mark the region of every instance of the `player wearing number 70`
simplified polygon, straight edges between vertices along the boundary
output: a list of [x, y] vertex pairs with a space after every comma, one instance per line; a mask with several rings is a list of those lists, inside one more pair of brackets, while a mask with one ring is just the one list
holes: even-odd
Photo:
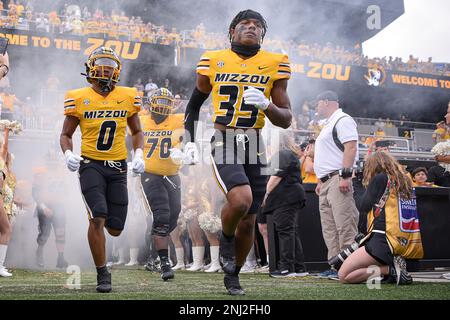
[[[171, 92], [165, 88], [156, 89], [149, 97], [144, 97], [143, 107], [150, 112], [140, 116], [143, 131], [145, 136], [144, 147], [145, 171], [141, 176], [142, 189], [153, 214], [153, 220], [151, 233], [154, 244], [161, 262], [161, 278], [165, 281], [174, 278], [174, 273], [171, 267], [168, 253], [170, 234], [177, 226], [177, 222], [181, 209], [181, 182], [178, 174], [183, 160], [183, 152], [178, 148], [184, 132], [184, 114], [174, 114], [174, 98]], [[152, 266], [147, 263], [146, 270], [153, 270]]]
[[[221, 215], [223, 232], [220, 241], [220, 260], [225, 273], [224, 284], [230, 295], [245, 294], [239, 282], [239, 272], [253, 243], [254, 235], [255, 216], [262, 202], [265, 193], [267, 177], [261, 174], [261, 170], [266, 163], [264, 148], [260, 133], [267, 116], [274, 125], [284, 128], [289, 128], [292, 117], [289, 98], [286, 91], [287, 82], [290, 77], [290, 66], [287, 55], [267, 52], [259, 49], [267, 29], [266, 22], [260, 13], [250, 10], [246, 10], [238, 13], [229, 26], [229, 37], [232, 48], [216, 51], [208, 51], [203, 54], [196, 68], [197, 74], [196, 85], [186, 109], [185, 120], [185, 129], [189, 134], [186, 139], [185, 152], [194, 162], [198, 161], [198, 153], [194, 138], [195, 123], [198, 119], [200, 107], [212, 91], [213, 117], [215, 132], [211, 142], [211, 158], [215, 176], [219, 186], [225, 194], [227, 201], [222, 210]], [[229, 152], [235, 156], [227, 157]]]
[[[92, 52], [85, 64], [86, 68], [86, 77], [91, 86], [79, 89], [68, 91], [64, 101], [64, 111], [65, 119], [60, 138], [60, 144], [65, 156], [67, 167], [72, 171], [78, 171], [82, 195], [87, 211], [89, 219], [88, 239], [93, 259], [97, 269], [97, 284], [96, 291], [101, 292], [108, 292], [112, 291], [111, 276], [106, 267], [104, 226], [112, 236], [119, 236], [123, 229], [127, 214], [128, 197], [127, 190], [127, 153], [125, 141], [127, 124], [130, 129], [134, 151], [134, 157], [131, 164], [131, 170], [137, 174], [144, 172], [143, 149], [143, 136], [138, 115], [142, 102], [135, 88], [121, 87], [117, 86], [121, 69], [121, 62], [113, 50], [105, 47], [100, 47]], [[79, 125], [81, 130], [81, 157], [73, 152], [72, 136]]]

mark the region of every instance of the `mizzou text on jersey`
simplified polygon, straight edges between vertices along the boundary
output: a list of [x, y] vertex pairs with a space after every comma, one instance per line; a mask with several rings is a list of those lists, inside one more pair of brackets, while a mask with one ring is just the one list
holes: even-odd
[[82, 156], [96, 160], [124, 160], [127, 156], [125, 141], [127, 122], [127, 118], [140, 111], [141, 107], [141, 97], [138, 97], [136, 88], [120, 87], [117, 86], [105, 97], [97, 93], [90, 87], [67, 91], [64, 102], [64, 115], [77, 117], [81, 123], [79, 123], [82, 135], [81, 152]]
[[180, 143], [180, 139], [184, 133], [184, 114], [171, 114], [161, 123], [157, 124], [149, 115], [141, 116], [140, 119], [144, 136], [144, 149], [145, 171], [152, 174], [169, 176], [177, 174], [181, 165], [176, 163], [170, 158], [170, 149], [175, 147]]
[[212, 88], [213, 95], [212, 100], [214, 108], [213, 122], [236, 128], [263, 128], [265, 121], [265, 113], [254, 106], [245, 104], [242, 97], [244, 90], [251, 86], [263, 91], [266, 97], [270, 99], [270, 94], [274, 81], [282, 79], [289, 79], [291, 74], [290, 65], [287, 55], [267, 52], [261, 49], [254, 57], [246, 59], [242, 59], [230, 49], [224, 50], [208, 51], [203, 54], [196, 68], [197, 73], [209, 77]]

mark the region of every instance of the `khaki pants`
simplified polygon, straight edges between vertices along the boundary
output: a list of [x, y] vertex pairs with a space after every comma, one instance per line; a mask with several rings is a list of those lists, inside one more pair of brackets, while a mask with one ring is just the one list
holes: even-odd
[[359, 216], [353, 197], [353, 189], [346, 193], [342, 193], [339, 189], [339, 176], [335, 175], [322, 184], [319, 197], [319, 206], [323, 237], [328, 250], [328, 259], [336, 256], [345, 246], [354, 242], [354, 239], [357, 234], [357, 227]]

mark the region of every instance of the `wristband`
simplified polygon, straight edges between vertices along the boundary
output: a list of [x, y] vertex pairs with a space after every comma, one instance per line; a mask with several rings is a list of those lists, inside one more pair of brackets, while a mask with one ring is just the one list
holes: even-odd
[[339, 176], [345, 179], [347, 178], [351, 178], [353, 173], [353, 168], [343, 168], [339, 170]]

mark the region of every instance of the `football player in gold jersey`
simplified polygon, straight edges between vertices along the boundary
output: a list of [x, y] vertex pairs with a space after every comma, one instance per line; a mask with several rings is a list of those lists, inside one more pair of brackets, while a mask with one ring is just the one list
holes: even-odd
[[211, 141], [212, 163], [217, 182], [226, 195], [227, 202], [222, 209], [221, 215], [223, 232], [220, 241], [220, 259], [225, 273], [224, 284], [230, 295], [243, 295], [244, 291], [239, 282], [239, 272], [253, 243], [254, 235], [255, 215], [261, 204], [265, 193], [267, 178], [260, 170], [267, 164], [260, 132], [264, 125], [265, 116], [275, 125], [286, 129], [290, 126], [292, 117], [289, 98], [286, 91], [287, 82], [290, 77], [290, 65], [286, 55], [267, 52], [259, 48], [268, 27], [260, 13], [247, 9], [238, 13], [231, 23], [229, 29], [230, 49], [215, 51], [208, 51], [203, 54], [197, 67], [197, 78], [196, 85], [186, 109], [185, 120], [185, 127], [190, 136], [186, 136], [185, 154], [194, 163], [198, 161], [198, 151], [194, 141], [195, 123], [198, 119], [199, 109], [211, 92], [214, 109], [213, 123], [216, 131]]
[[[171, 158], [182, 154], [181, 150], [176, 148], [179, 144], [184, 132], [184, 114], [172, 114], [174, 106], [174, 98], [171, 92], [165, 88], [160, 88], [153, 92], [148, 100], [144, 100], [144, 106], [149, 108], [150, 114], [140, 116], [144, 137], [144, 149], [145, 171], [141, 176], [142, 187], [149, 205], [153, 214], [152, 238], [161, 262], [161, 276], [164, 281], [175, 278], [169, 261], [168, 250], [170, 233], [176, 228], [178, 218], [181, 208], [181, 186], [179, 174], [180, 162]], [[153, 270], [149, 265], [148, 270]]]
[[[141, 106], [141, 98], [137, 96], [137, 89], [116, 86], [121, 69], [121, 63], [114, 51], [110, 48], [100, 47], [92, 52], [86, 64], [86, 77], [91, 86], [67, 92], [64, 103], [64, 109], [65, 119], [60, 139], [61, 148], [65, 155], [68, 168], [72, 171], [78, 171], [83, 199], [87, 208], [89, 220], [88, 240], [97, 270], [97, 292], [111, 292], [111, 276], [106, 267], [104, 226], [112, 236], [118, 236], [123, 230], [126, 218], [128, 201], [127, 186], [127, 152], [125, 143], [126, 127], [130, 128], [134, 151], [134, 157], [131, 165], [133, 172], [140, 173], [144, 171], [143, 150], [143, 135], [138, 116]], [[72, 135], [80, 125], [82, 139], [81, 144], [81, 156], [73, 153]]]

